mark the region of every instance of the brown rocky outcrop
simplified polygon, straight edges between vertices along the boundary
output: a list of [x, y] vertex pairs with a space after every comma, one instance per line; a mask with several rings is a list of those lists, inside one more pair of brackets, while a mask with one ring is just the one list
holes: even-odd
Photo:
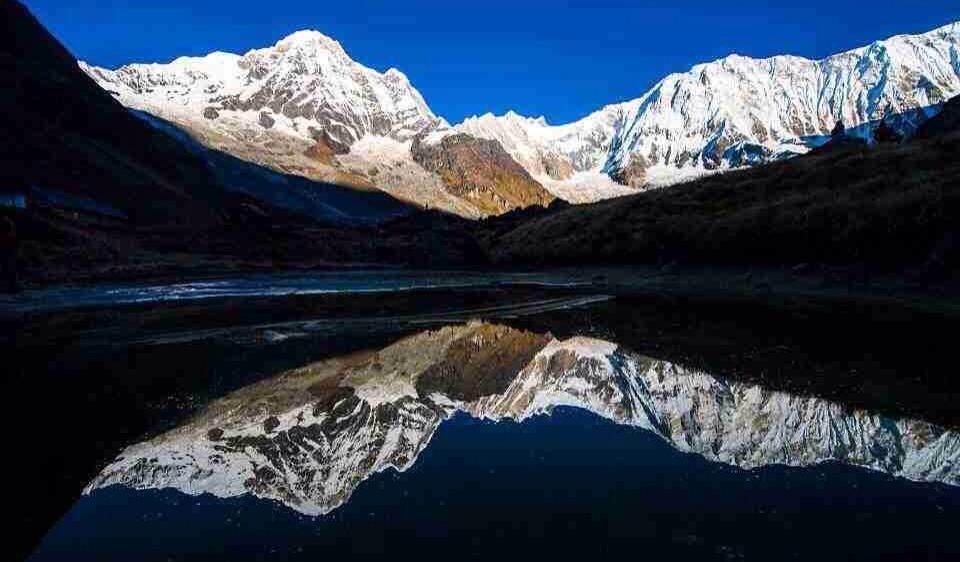
[[311, 127], [310, 132], [316, 143], [308, 148], [304, 153], [307, 157], [327, 165], [336, 165], [335, 156], [349, 153], [349, 147], [335, 140], [325, 131], [320, 131]]
[[468, 335], [453, 342], [442, 357], [425, 370], [417, 379], [416, 386], [418, 393], [425, 396], [437, 392], [458, 400], [471, 401], [484, 397], [504, 392], [517, 375], [552, 339], [551, 334], [540, 334], [492, 324], [480, 324], [470, 327]]
[[500, 143], [494, 140], [480, 139], [464, 134], [454, 134], [446, 137], [434, 144], [422, 143], [422, 137], [414, 138], [411, 148], [413, 159], [424, 168], [439, 175], [448, 192], [469, 201], [484, 211], [493, 214], [499, 214], [514, 209], [535, 205], [546, 206], [555, 198], [505, 151]]

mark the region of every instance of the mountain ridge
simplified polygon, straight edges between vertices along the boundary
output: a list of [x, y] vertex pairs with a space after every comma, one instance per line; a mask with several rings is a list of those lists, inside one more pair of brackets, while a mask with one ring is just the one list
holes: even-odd
[[442, 139], [455, 133], [498, 142], [549, 194], [574, 203], [591, 202], [676, 183], [710, 173], [770, 162], [801, 154], [824, 143], [837, 120], [852, 128], [888, 118], [899, 132], [909, 133], [960, 90], [960, 23], [953, 22], [921, 34], [902, 34], [816, 60], [789, 54], [757, 59], [734, 53], [664, 77], [638, 97], [600, 107], [579, 120], [557, 125], [512, 111], [468, 117], [454, 126], [432, 112], [422, 95], [398, 68], [377, 71], [352, 60], [339, 42], [317, 30], [296, 31], [268, 47], [239, 54], [216, 52], [204, 57], [180, 57], [167, 64], [130, 64], [111, 71], [80, 63], [82, 69], [129, 106], [177, 122], [206, 145], [285, 172], [361, 188], [382, 187], [396, 197], [465, 216], [495, 214], [550, 199], [540, 195], [513, 201], [505, 186], [495, 195], [501, 206], [473, 203], [494, 181], [489, 176], [466, 192], [440, 174], [433, 192], [443, 188], [464, 203], [456, 205], [411, 187], [424, 179], [410, 159], [399, 164], [406, 171], [383, 181], [376, 151], [355, 156], [351, 166], [325, 149], [327, 138], [345, 147], [345, 154], [363, 137], [384, 137], [399, 145], [388, 152], [401, 153], [417, 135], [424, 135], [424, 146], [442, 145]]
[[[606, 106], [578, 120], [558, 125], [508, 112], [501, 116], [489, 114], [467, 118], [452, 129], [500, 140], [523, 163], [549, 156], [563, 156], [579, 171], [592, 171], [614, 176], [634, 166], [641, 173], [639, 177], [624, 177], [622, 183], [656, 188], [713, 171], [763, 163], [803, 153], [825, 141], [837, 120], [850, 128], [920, 109], [923, 113], [918, 120], [895, 119], [893, 125], [907, 134], [938, 109], [939, 104], [960, 93], [960, 63], [955, 54], [960, 47], [960, 22], [954, 22], [920, 34], [902, 34], [816, 60], [792, 55], [755, 58], [735, 54], [695, 65], [688, 71], [669, 74], [638, 97]], [[594, 152], [586, 162], [577, 158], [555, 138], [596, 129], [597, 115], [606, 115], [607, 126], [600, 134], [603, 150]], [[906, 92], [909, 86], [900, 83], [889, 89], [888, 73], [898, 80], [913, 77], [930, 84], [929, 93]], [[802, 89], [793, 95], [770, 98], [778, 87], [785, 92], [800, 76]], [[855, 88], [870, 79], [879, 90]], [[745, 104], [757, 106], [744, 113], [730, 111]], [[732, 82], [725, 88], [710, 86], [711, 82]], [[757, 89], [749, 95], [741, 95], [744, 87]], [[539, 179], [536, 162], [530, 172]], [[911, 57], [910, 48], [925, 56]], [[787, 82], [771, 79], [779, 74]], [[718, 92], [726, 97], [717, 101]]]
[[[498, 207], [472, 204], [489, 178], [472, 187], [477, 193], [465, 196], [460, 186], [434, 178], [433, 194], [443, 188], [463, 203], [453, 204], [431, 194], [415, 193], [412, 186], [425, 180], [409, 159], [399, 164], [405, 171], [383, 181], [376, 151], [361, 153], [345, 166], [339, 156], [325, 156], [324, 138], [349, 148], [364, 137], [386, 137], [399, 146], [385, 150], [396, 156], [418, 135], [424, 135], [424, 146], [439, 145], [444, 137], [459, 133], [497, 142], [551, 195], [575, 203], [590, 202], [672, 184], [714, 172], [771, 162], [801, 154], [824, 143], [837, 120], [869, 137], [869, 123], [888, 118], [901, 133], [909, 133], [960, 90], [960, 58], [950, 55], [960, 49], [960, 21], [919, 34], [901, 34], [816, 60], [788, 54], [756, 59], [735, 53], [666, 76], [637, 97], [605, 105], [572, 122], [552, 126], [542, 117], [526, 117], [511, 110], [499, 116], [489, 113], [471, 116], [454, 125], [434, 113], [403, 72], [393, 67], [380, 72], [352, 60], [338, 41], [316, 30], [296, 31], [268, 47], [239, 54], [216, 52], [204, 57], [182, 57], [166, 64], [130, 64], [111, 71], [80, 63], [82, 68], [127, 105], [178, 122], [207, 145], [288, 173], [359, 187], [379, 186], [401, 199], [471, 217], [500, 213], [546, 199], [541, 195]], [[504, 202], [512, 198], [502, 190], [496, 197]]]

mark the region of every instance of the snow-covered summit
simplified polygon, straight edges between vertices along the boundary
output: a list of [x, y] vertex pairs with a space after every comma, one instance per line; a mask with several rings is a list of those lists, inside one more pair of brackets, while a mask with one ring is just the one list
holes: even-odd
[[[242, 55], [218, 52], [202, 57], [184, 57], [167, 64], [133, 64], [110, 70], [81, 63], [81, 67], [105, 88], [116, 93], [123, 104], [178, 122], [190, 121], [194, 128], [211, 128], [238, 137], [255, 135], [262, 129], [276, 128], [309, 141], [323, 131], [337, 142], [349, 145], [367, 135], [376, 135], [404, 140], [444, 123], [429, 108], [421, 95], [400, 71], [391, 68], [382, 74], [351, 59], [339, 42], [316, 30], [302, 30], [283, 38], [271, 47], [252, 50]], [[218, 127], [216, 123], [222, 118], [225, 126]]]
[[274, 48], [280, 50], [302, 47], [303, 48], [313, 48], [320, 47], [328, 49], [335, 52], [345, 52], [340, 43], [334, 39], [317, 30], [311, 29], [306, 29], [294, 32], [287, 36], [281, 39], [275, 44]]

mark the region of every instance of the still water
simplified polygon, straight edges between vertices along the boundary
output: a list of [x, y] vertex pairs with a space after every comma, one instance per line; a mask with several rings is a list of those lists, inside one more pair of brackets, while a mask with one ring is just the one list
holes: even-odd
[[646, 558], [745, 560], [795, 559], [846, 560], [959, 559], [960, 550], [960, 433], [924, 421], [887, 415], [725, 378], [722, 374], [643, 355], [614, 340], [584, 336], [557, 337], [550, 331], [484, 321], [463, 321], [404, 334], [380, 346], [311, 362], [244, 386], [207, 402], [174, 426], [130, 443], [89, 482], [82, 496], [46, 536], [30, 560], [304, 560], [400, 557], [417, 559], [619, 556]]

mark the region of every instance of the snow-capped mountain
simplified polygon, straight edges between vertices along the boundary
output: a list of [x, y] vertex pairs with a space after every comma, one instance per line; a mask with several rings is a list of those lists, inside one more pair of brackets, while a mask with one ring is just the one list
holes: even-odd
[[778, 56], [761, 60], [734, 54], [666, 77], [637, 99], [603, 108], [574, 123], [552, 126], [540, 118], [526, 118], [513, 113], [468, 118], [450, 129], [497, 140], [536, 177], [551, 189], [552, 181], [593, 176], [597, 197], [606, 195], [603, 174], [638, 188], [663, 185], [714, 171], [752, 165], [803, 153], [825, 141], [838, 120], [853, 129], [885, 118], [905, 133], [936, 112], [940, 104], [960, 93], [960, 21], [920, 35], [902, 35], [816, 61], [794, 56]]
[[747, 469], [773, 464], [805, 466], [829, 460], [872, 469], [913, 480], [960, 485], [960, 435], [921, 421], [897, 420], [844, 408], [837, 404], [736, 383], [630, 352], [613, 343], [578, 336], [561, 342], [549, 336], [478, 322], [424, 332], [404, 339], [376, 353], [329, 360], [247, 387], [215, 402], [182, 427], [128, 448], [89, 485], [86, 492], [118, 484], [138, 489], [173, 488], [188, 494], [209, 493], [223, 498], [246, 494], [276, 500], [304, 514], [325, 514], [346, 502], [361, 481], [386, 468], [402, 471], [412, 466], [440, 424], [458, 410], [484, 419], [521, 421], [531, 416], [548, 414], [558, 406], [582, 408], [617, 423], [649, 430], [679, 450]]
[[[204, 57], [182, 57], [168, 64], [132, 64], [111, 71], [81, 63], [81, 67], [103, 86], [115, 92], [124, 104], [168, 117], [202, 118], [215, 123], [222, 118], [262, 125], [263, 129], [277, 128], [308, 141], [325, 132], [333, 141], [348, 146], [369, 134], [403, 140], [443, 123], [429, 108], [421, 95], [399, 70], [392, 68], [382, 73], [353, 61], [338, 42], [316, 31], [301, 31], [284, 38], [271, 47], [249, 51], [244, 55], [216, 52]], [[221, 129], [226, 133], [235, 132], [227, 123]]]
[[440, 208], [471, 218], [483, 214], [472, 205], [449, 195], [437, 177], [414, 164], [409, 154], [409, 140], [417, 134], [447, 125], [429, 107], [404, 74], [393, 68], [380, 72], [353, 61], [338, 42], [316, 31], [300, 31], [278, 41], [275, 45], [242, 54], [215, 52], [203, 57], [181, 57], [167, 64], [130, 64], [111, 71], [80, 62], [81, 69], [126, 106], [175, 124], [203, 145], [284, 173], [299, 175], [309, 179], [367, 190], [379, 188], [403, 201]]
[[[255, 162], [314, 179], [384, 190], [401, 199], [473, 217], [549, 201], [551, 195], [573, 202], [587, 202], [677, 182], [708, 173], [757, 164], [801, 154], [825, 142], [837, 122], [868, 137], [870, 123], [883, 120], [908, 133], [960, 90], [960, 22], [922, 34], [897, 36], [817, 61], [789, 55], [759, 60], [734, 54], [666, 77], [636, 99], [604, 107], [573, 123], [557, 125], [515, 114], [474, 116], [452, 127], [435, 115], [403, 74], [393, 68], [381, 74], [352, 60], [335, 40], [313, 31], [298, 32], [270, 47], [239, 55], [217, 52], [201, 58], [182, 58], [165, 65], [128, 65], [115, 71], [82, 64], [82, 68], [126, 105], [179, 124], [205, 144]], [[475, 160], [493, 156], [494, 150], [476, 151], [470, 139], [495, 140], [529, 175], [520, 175], [500, 158], [490, 167]], [[443, 162], [442, 169], [428, 169], [407, 154], [422, 133], [422, 151], [438, 145], [445, 153], [429, 160]], [[529, 193], [517, 200], [505, 193], [497, 178], [504, 174]], [[455, 134], [460, 142], [444, 144], [444, 139]], [[549, 194], [535, 192], [541, 185]]]

